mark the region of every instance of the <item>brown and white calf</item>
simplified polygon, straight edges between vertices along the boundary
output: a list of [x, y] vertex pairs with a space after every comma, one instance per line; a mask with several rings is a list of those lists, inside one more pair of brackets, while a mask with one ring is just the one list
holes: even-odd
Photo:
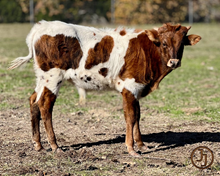
[[140, 149], [147, 149], [142, 140], [139, 126], [140, 112], [139, 100], [144, 97], [157, 88], [161, 80], [170, 72], [181, 65], [181, 60], [184, 48], [184, 45], [194, 45], [200, 41], [201, 37], [197, 35], [187, 35], [187, 31], [191, 28], [178, 25], [165, 24], [156, 30], [135, 30], [122, 28], [112, 29], [99, 29], [77, 25], [69, 24], [57, 21], [50, 22], [44, 21], [39, 21], [32, 29], [27, 37], [26, 41], [29, 49], [29, 56], [16, 58], [8, 69], [13, 69], [27, 62], [32, 58], [34, 59], [34, 68], [37, 79], [37, 84], [34, 92], [30, 98], [30, 105], [32, 129], [33, 140], [35, 143], [35, 149], [39, 150], [43, 148], [40, 141], [39, 122], [41, 117], [44, 123], [49, 142], [54, 152], [58, 147], [52, 125], [52, 112], [60, 87], [65, 79], [71, 82], [81, 91], [92, 89], [101, 90], [109, 88], [115, 89], [122, 94], [123, 101], [123, 106], [126, 123], [126, 144], [129, 154], [133, 156], [141, 156], [134, 151], [134, 140]]

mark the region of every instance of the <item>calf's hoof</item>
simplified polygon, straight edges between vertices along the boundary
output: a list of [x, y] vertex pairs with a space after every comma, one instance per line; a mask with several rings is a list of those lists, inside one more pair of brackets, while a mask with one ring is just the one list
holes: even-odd
[[132, 151], [128, 153], [133, 157], [140, 157], [142, 156], [134, 151]]
[[86, 104], [86, 100], [84, 99], [80, 99], [79, 101], [79, 105], [83, 106], [84, 105]]
[[51, 145], [52, 152], [56, 153], [58, 149], [59, 149], [57, 145], [53, 145], [52, 147]]
[[42, 145], [40, 144], [42, 143], [36, 143], [35, 142], [34, 147], [36, 151], [40, 151], [44, 149]]
[[61, 154], [65, 152], [60, 148], [58, 148], [53, 152], [58, 154], [62, 153]]
[[143, 146], [138, 146], [138, 149], [142, 152], [149, 150], [149, 148], [145, 145], [141, 145]]

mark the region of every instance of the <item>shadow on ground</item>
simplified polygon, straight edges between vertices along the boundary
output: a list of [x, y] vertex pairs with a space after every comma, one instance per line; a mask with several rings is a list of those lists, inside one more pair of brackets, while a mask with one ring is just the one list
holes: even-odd
[[[154, 152], [156, 151], [165, 150], [178, 147], [183, 146], [187, 144], [193, 144], [200, 143], [205, 141], [210, 142], [220, 142], [220, 133], [202, 132], [177, 132], [167, 131], [169, 132], [151, 133], [153, 134], [142, 135], [142, 138], [144, 142], [149, 143], [153, 142], [155, 143], [159, 143], [159, 149], [154, 150]], [[121, 135], [111, 139], [94, 142], [88, 143], [84, 143], [76, 144], [69, 146], [78, 149], [85, 147], [90, 147], [99, 145], [108, 144], [124, 143], [125, 141], [125, 135], [123, 134]], [[99, 135], [105, 135], [104, 133], [102, 134], [96, 134]], [[148, 147], [152, 148], [152, 145]], [[149, 152], [145, 152], [148, 153], [153, 152], [151, 151]]]

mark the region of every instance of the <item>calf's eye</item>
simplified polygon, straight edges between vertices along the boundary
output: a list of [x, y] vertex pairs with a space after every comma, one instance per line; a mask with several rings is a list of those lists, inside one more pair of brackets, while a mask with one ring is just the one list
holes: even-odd
[[164, 41], [163, 43], [163, 47], [166, 48], [167, 46], [167, 45]]

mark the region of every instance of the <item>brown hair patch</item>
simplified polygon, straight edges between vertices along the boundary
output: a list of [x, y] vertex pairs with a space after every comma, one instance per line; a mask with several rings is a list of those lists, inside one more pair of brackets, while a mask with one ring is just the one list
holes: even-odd
[[94, 48], [89, 49], [88, 54], [88, 56], [85, 64], [85, 68], [88, 69], [92, 68], [94, 66], [100, 64], [98, 63], [103, 63], [108, 61], [110, 57], [110, 53], [111, 53], [114, 46], [114, 41], [112, 37], [110, 36], [106, 36], [102, 38], [102, 40], [95, 45]]
[[[124, 59], [125, 59], [125, 63], [121, 69], [119, 75], [119, 76], [123, 81], [127, 78], [134, 78], [137, 83], [147, 84], [151, 81], [153, 76], [154, 76], [153, 68], [151, 67], [157, 67], [157, 58], [160, 58], [159, 53], [158, 53], [155, 45], [150, 41], [145, 32], [141, 32], [137, 37], [138, 38], [134, 38], [129, 41], [129, 45], [125, 56]], [[152, 60], [151, 58], [156, 58]]]
[[108, 68], [102, 68], [99, 70], [99, 74], [104, 75], [102, 76], [106, 77], [108, 73]]
[[126, 30], [124, 29], [122, 30], [121, 30], [119, 34], [122, 36], [126, 35]]
[[77, 39], [73, 37], [68, 37], [61, 34], [59, 34], [53, 37], [48, 35], [44, 35], [37, 41], [35, 45], [35, 49], [37, 60], [38, 63], [40, 68], [44, 71], [48, 71], [52, 68], [60, 68], [66, 70], [70, 68], [71, 68], [75, 69], [79, 67], [79, 63], [82, 57], [83, 53], [81, 49], [80, 45]]

